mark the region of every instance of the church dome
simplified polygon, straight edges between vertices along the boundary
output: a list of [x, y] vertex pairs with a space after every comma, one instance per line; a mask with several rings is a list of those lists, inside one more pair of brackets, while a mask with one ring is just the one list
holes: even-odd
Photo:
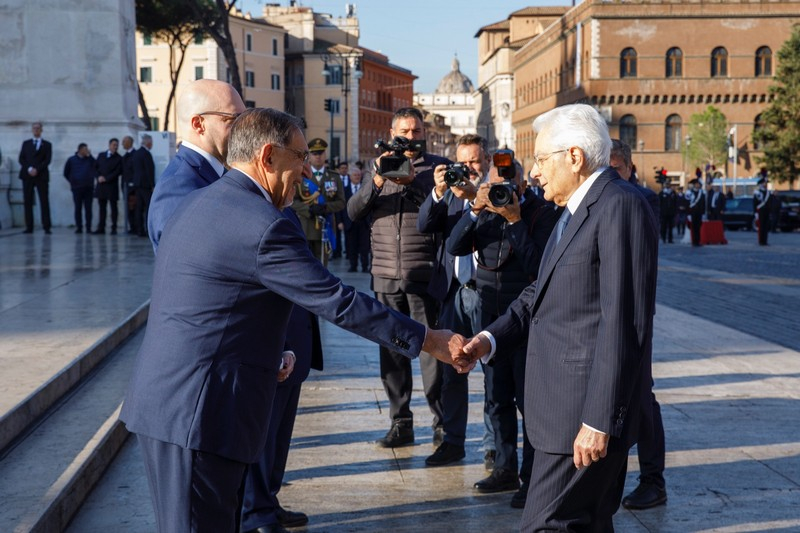
[[438, 86], [435, 93], [453, 94], [470, 93], [474, 91], [473, 85], [470, 79], [460, 71], [460, 64], [457, 57], [453, 59], [451, 71], [443, 77]]

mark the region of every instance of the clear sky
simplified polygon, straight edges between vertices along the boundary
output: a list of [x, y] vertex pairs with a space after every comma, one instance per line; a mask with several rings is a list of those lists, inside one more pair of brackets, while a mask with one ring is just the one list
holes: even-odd
[[[572, 0], [373, 0], [300, 0], [299, 5], [311, 7], [317, 12], [328, 13], [335, 17], [344, 16], [346, 2], [355, 4], [361, 32], [360, 45], [386, 54], [392, 63], [410, 70], [418, 77], [414, 85], [415, 92], [433, 92], [439, 82], [450, 70], [453, 57], [457, 54], [463, 72], [477, 87], [477, 40], [474, 36], [480, 27], [506, 19], [511, 12], [530, 6], [572, 6]], [[288, 5], [288, 0], [238, 0], [236, 7], [260, 17], [264, 3], [278, 3]]]

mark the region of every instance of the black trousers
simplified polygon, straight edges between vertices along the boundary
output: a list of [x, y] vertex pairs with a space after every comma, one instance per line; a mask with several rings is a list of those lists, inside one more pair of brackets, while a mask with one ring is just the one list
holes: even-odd
[[[522, 465], [519, 469], [521, 479], [525, 482], [530, 480], [533, 457], [533, 449], [524, 430], [524, 387], [527, 350], [524, 345], [507, 356], [496, 358], [493, 365], [484, 365], [485, 408], [490, 420], [495, 437], [495, 469], [518, 471], [517, 445], [519, 432], [517, 410], [523, 415], [523, 442]], [[488, 324], [495, 320], [497, 316], [484, 316], [484, 324]]]
[[[85, 220], [87, 231], [91, 230], [92, 218], [93, 186], [85, 186], [83, 187], [77, 187], [72, 189], [74, 205], [74, 220], [77, 229], [82, 229], [84, 220]], [[86, 217], [81, 217], [83, 212]]]
[[758, 210], [758, 241], [759, 245], [768, 245], [768, 237], [770, 226], [770, 217], [768, 209]]
[[701, 246], [701, 233], [702, 219], [702, 215], [692, 215], [691, 226], [691, 240], [693, 246]]
[[283, 481], [301, 389], [301, 383], [290, 385], [278, 384], [273, 401], [270, 421], [265, 447], [258, 461], [248, 466], [242, 504], [242, 531], [248, 531], [277, 522], [277, 512], [280, 506], [277, 496]]
[[[410, 406], [413, 385], [411, 360], [400, 354], [380, 346], [380, 370], [381, 378], [389, 403], [389, 412], [391, 420], [412, 420], [413, 416]], [[438, 311], [438, 303], [429, 295], [411, 294], [401, 291], [393, 293], [376, 292], [375, 296], [378, 301], [409, 316], [413, 319], [430, 327], [436, 323]], [[442, 376], [442, 364], [428, 353], [421, 352], [419, 359], [422, 377], [424, 394], [433, 417], [432, 428], [443, 424], [443, 412], [441, 402]]]
[[247, 465], [214, 454], [188, 449], [141, 435], [136, 435], [143, 455], [155, 513], [158, 533], [239, 533], [239, 492]]
[[34, 196], [34, 188], [38, 196], [42, 226], [44, 230], [51, 230], [51, 221], [49, 203], [49, 178], [33, 177], [29, 176], [23, 179], [23, 190], [24, 212], [26, 230], [32, 231], [34, 226], [33, 214]]
[[358, 221], [353, 223], [345, 233], [346, 243], [346, 255], [351, 269], [356, 269], [360, 261], [362, 271], [366, 272], [369, 267], [370, 241], [370, 227], [364, 222]]
[[111, 221], [111, 229], [116, 231], [118, 220], [118, 204], [116, 199], [99, 197], [98, 199], [99, 211], [99, 219], [97, 229], [99, 231], [105, 231], [108, 204], [110, 205]]
[[[643, 483], [653, 484], [665, 488], [664, 472], [665, 466], [665, 438], [660, 406], [651, 390], [651, 398], [652, 410], [643, 409], [643, 415], [637, 447], [640, 472], [639, 480]], [[652, 419], [646, 416], [651, 413]]]
[[609, 452], [606, 457], [586, 468], [578, 470], [574, 465], [572, 455], [551, 454], [535, 450], [531, 480], [521, 522], [521, 532], [526, 533], [542, 531], [561, 531], [595, 533], [614, 532], [612, 518], [621, 501], [627, 467], [627, 450]]
[[152, 189], [146, 189], [136, 188], [136, 198], [135, 221], [135, 232], [142, 236], [147, 235], [147, 220], [150, 200], [152, 195]]
[[666, 242], [673, 243], [673, 233], [674, 221], [675, 217], [674, 214], [666, 213], [661, 215], [660, 225], [661, 233], [661, 238], [662, 242]]

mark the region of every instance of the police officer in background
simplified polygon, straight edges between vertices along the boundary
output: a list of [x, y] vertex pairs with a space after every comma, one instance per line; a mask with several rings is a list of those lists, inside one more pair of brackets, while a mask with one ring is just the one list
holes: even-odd
[[768, 237], [770, 226], [770, 210], [772, 202], [776, 200], [767, 188], [767, 178], [763, 177], [757, 181], [758, 188], [755, 191], [753, 196], [754, 210], [757, 217], [758, 235], [758, 244], [764, 246], [768, 245]]
[[687, 198], [689, 201], [688, 212], [691, 218], [691, 238], [692, 246], [701, 246], [701, 228], [706, 208], [706, 196], [702, 188], [702, 183], [699, 179], [695, 178], [688, 183], [693, 187], [687, 193]]
[[674, 223], [676, 215], [678, 203], [678, 199], [676, 194], [672, 189], [670, 181], [665, 181], [662, 185], [662, 190], [659, 195], [660, 217], [660, 226], [662, 243], [673, 243], [673, 233]]
[[328, 145], [322, 138], [315, 138], [308, 142], [309, 153], [308, 160], [310, 166], [311, 176], [305, 176], [302, 184], [298, 188], [291, 207], [297, 214], [313, 254], [325, 265], [334, 246], [341, 246], [341, 243], [330, 242], [331, 236], [335, 235], [335, 225], [334, 214], [344, 209], [346, 205], [344, 189], [339, 174], [327, 168], [325, 155]]

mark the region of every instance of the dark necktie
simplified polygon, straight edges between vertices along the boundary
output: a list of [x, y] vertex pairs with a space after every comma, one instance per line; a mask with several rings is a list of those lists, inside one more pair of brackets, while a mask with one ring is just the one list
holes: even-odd
[[40, 139], [36, 138], [37, 139], [34, 139], [35, 145], [35, 149], [37, 152], [40, 148]]
[[565, 209], [560, 218], [557, 224], [556, 243], [560, 241], [564, 231], [572, 215], [567, 207]]

